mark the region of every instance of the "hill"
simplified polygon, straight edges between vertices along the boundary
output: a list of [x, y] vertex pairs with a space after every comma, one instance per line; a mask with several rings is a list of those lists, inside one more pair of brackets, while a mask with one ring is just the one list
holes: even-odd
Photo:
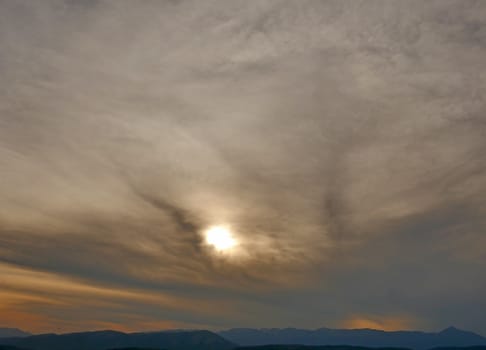
[[131, 347], [127, 347], [129, 348], [124, 348], [108, 349], [109, 350], [164, 350], [166, 349], [150, 348], [145, 348]]
[[[387, 347], [377, 348], [363, 347], [342, 345], [336, 346], [317, 346], [295, 345], [264, 345], [262, 346], [240, 347], [233, 350], [409, 350], [411, 349], [403, 348]], [[428, 350], [486, 350], [486, 346], [474, 346], [470, 347], [454, 347], [434, 348]]]
[[233, 350], [411, 350], [404, 348], [376, 348], [362, 347], [342, 345], [332, 346], [317, 346], [295, 345], [262, 345], [264, 346], [243, 347], [239, 347]]
[[19, 329], [15, 328], [0, 328], [0, 338], [17, 337], [24, 337], [32, 335]]
[[297, 329], [293, 328], [279, 329], [252, 329], [246, 328], [234, 329], [218, 332], [222, 337], [241, 346], [253, 346], [273, 344], [328, 345], [343, 345], [367, 347], [394, 347], [416, 349], [427, 349], [439, 347], [460, 347], [480, 345], [486, 345], [486, 339], [474, 333], [465, 331], [451, 327], [437, 333], [431, 333], [415, 331], [395, 331], [391, 332], [369, 329], [334, 329], [324, 328], [313, 330]]
[[0, 345], [0, 350], [24, 350], [26, 349], [17, 348], [19, 347], [10, 346], [6, 346]]
[[228, 350], [233, 349], [235, 345], [214, 333], [203, 330], [197, 331], [170, 331], [147, 333], [125, 333], [113, 331], [104, 331], [88, 332], [64, 334], [60, 335], [54, 334], [49, 334], [37, 335], [24, 338], [6, 338], [2, 339], [2, 343], [35, 350], [98, 350], [128, 348], [151, 348], [173, 350]]

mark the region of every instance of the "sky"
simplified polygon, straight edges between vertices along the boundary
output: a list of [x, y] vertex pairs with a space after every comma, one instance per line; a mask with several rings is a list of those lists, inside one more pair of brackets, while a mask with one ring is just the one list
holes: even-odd
[[[193, 1], [0, 0], [0, 326], [16, 327], [36, 333], [108, 329], [139, 331], [179, 328], [225, 329], [235, 327], [262, 327], [416, 329], [436, 331], [452, 325], [486, 335], [486, 103], [486, 2], [470, 0], [403, 1], [399, 0], [271, 1], [215, 0]], [[234, 247], [223, 250], [209, 244], [204, 234], [215, 227], [230, 234]]]

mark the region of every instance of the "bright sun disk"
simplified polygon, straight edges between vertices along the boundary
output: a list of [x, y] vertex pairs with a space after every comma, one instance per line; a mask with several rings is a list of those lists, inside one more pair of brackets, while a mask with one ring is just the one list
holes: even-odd
[[205, 232], [205, 240], [207, 244], [213, 246], [216, 250], [220, 251], [224, 251], [232, 248], [238, 244], [236, 240], [228, 229], [224, 227], [220, 226], [214, 226], [210, 228]]

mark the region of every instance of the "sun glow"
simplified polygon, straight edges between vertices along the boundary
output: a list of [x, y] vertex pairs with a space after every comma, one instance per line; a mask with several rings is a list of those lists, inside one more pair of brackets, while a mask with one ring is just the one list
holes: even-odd
[[229, 250], [237, 245], [238, 243], [230, 231], [230, 230], [222, 226], [213, 226], [208, 229], [205, 233], [205, 242], [216, 250], [221, 252]]

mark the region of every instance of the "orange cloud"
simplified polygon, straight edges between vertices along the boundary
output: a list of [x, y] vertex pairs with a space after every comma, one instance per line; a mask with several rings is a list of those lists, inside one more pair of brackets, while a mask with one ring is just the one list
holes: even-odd
[[40, 315], [29, 312], [20, 311], [18, 310], [0, 308], [0, 312], [2, 316], [2, 323], [0, 323], [0, 326], [12, 327], [21, 328], [21, 329], [35, 333], [40, 333], [50, 331], [52, 331], [52, 325], [44, 315]]
[[389, 331], [411, 329], [416, 326], [416, 321], [408, 316], [384, 316], [353, 315], [352, 317], [343, 321], [339, 323], [339, 327], [351, 329], [360, 329], [365, 328]]
[[[0, 273], [2, 277], [0, 295], [0, 313], [3, 317], [0, 321], [0, 326], [17, 327], [34, 333], [55, 332], [59, 333], [89, 330], [112, 329], [126, 332], [135, 331], [152, 331], [164, 329], [185, 328], [200, 328], [204, 325], [187, 323], [166, 319], [163, 315], [165, 310], [177, 310], [183, 312], [206, 314], [223, 314], [232, 307], [228, 300], [211, 300], [190, 299], [157, 291], [150, 291], [126, 288], [122, 290], [107, 286], [92, 284], [52, 273], [41, 272], [0, 263]], [[142, 310], [158, 310], [162, 318], [155, 316]]]

